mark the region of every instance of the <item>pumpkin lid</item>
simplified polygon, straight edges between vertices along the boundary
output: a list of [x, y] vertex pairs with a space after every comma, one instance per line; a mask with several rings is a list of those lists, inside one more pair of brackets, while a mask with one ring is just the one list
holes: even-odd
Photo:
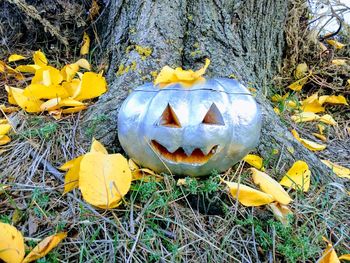
[[152, 83], [146, 83], [134, 89], [134, 91], [156, 92], [174, 90], [190, 91], [207, 90], [222, 92], [229, 94], [252, 95], [248, 89], [236, 80], [227, 78], [216, 78], [212, 79], [208, 79], [204, 82], [196, 84], [191, 87], [185, 87], [178, 83], [171, 84], [163, 88], [159, 88], [159, 85], [156, 86]]

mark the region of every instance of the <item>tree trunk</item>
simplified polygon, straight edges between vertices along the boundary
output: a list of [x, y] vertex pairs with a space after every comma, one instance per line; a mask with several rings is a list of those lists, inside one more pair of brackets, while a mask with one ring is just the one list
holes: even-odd
[[[151, 74], [166, 65], [197, 69], [202, 66], [205, 58], [210, 58], [211, 62], [206, 77], [233, 76], [247, 85], [257, 90], [256, 98], [262, 110], [264, 120], [261, 141], [258, 147], [259, 154], [269, 161], [269, 165], [279, 171], [288, 169], [295, 160], [305, 160], [309, 165], [313, 173], [313, 179], [327, 179], [327, 170], [317, 157], [294, 139], [290, 132], [275, 113], [266, 97], [272, 77], [276, 73], [281, 62], [284, 49], [284, 28], [288, 11], [288, 0], [248, 0], [244, 1], [220, 0], [133, 0], [129, 1], [111, 1], [107, 7], [109, 14], [104, 17], [102, 46], [109, 58], [109, 69], [107, 75], [110, 84], [108, 92], [100, 98], [97, 104], [90, 108], [86, 115], [83, 130], [86, 134], [95, 136], [111, 147], [118, 145], [117, 132], [117, 114], [121, 104], [131, 90], [142, 83], [153, 80]], [[149, 57], [141, 53], [144, 49], [153, 51]]]

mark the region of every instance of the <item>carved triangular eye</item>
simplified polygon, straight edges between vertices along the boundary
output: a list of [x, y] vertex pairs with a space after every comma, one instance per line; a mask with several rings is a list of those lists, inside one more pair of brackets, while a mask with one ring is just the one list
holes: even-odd
[[225, 125], [223, 118], [219, 110], [215, 104], [216, 103], [213, 103], [208, 111], [205, 116], [202, 122], [202, 123], [206, 124], [217, 125]]
[[181, 128], [181, 125], [174, 111], [170, 105], [168, 104], [166, 108], [163, 112], [159, 121], [158, 124], [164, 126], [176, 128]]

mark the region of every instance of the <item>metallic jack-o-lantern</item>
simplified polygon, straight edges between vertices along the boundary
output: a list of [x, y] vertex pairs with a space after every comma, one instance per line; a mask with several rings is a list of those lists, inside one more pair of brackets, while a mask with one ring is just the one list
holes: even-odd
[[253, 97], [245, 87], [235, 80], [222, 78], [208, 80], [188, 88], [178, 84], [169, 85], [161, 89], [149, 82], [135, 89], [124, 102], [120, 110], [118, 118], [118, 135], [121, 145], [128, 155], [139, 164], [155, 171], [175, 174], [197, 176], [209, 174], [215, 169], [220, 172], [226, 170], [240, 160], [257, 145], [259, 139], [261, 127], [261, 114]]

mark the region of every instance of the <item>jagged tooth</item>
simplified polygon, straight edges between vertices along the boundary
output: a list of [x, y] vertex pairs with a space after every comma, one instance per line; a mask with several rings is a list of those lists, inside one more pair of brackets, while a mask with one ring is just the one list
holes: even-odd
[[164, 144], [164, 146], [170, 153], [174, 153], [179, 147], [170, 143], [171, 144]]
[[184, 146], [183, 149], [186, 155], [189, 156], [191, 155], [195, 148], [196, 147], [190, 146]]
[[215, 146], [208, 146], [204, 147], [200, 148], [200, 149], [203, 153], [204, 155], [208, 155], [213, 148]]

